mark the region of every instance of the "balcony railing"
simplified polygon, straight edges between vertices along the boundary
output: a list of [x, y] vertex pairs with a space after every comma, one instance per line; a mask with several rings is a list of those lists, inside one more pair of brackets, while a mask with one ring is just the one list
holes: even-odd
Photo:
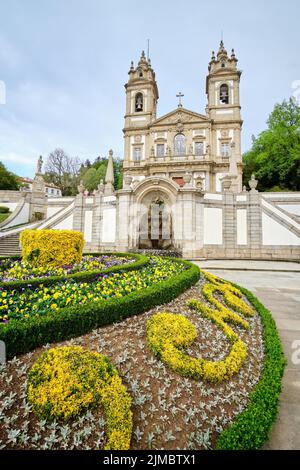
[[212, 156], [207, 154], [203, 155], [188, 154], [180, 155], [170, 154], [164, 156], [150, 155], [145, 158], [147, 159], [139, 160], [135, 160], [128, 162], [124, 161], [124, 164], [128, 166], [139, 166], [151, 163], [163, 163], [165, 164], [177, 162], [185, 162], [189, 161], [198, 162], [208, 162], [213, 158], [215, 162], [220, 163], [229, 163], [230, 155], [225, 156], [225, 155]]
[[154, 155], [150, 155], [148, 159], [148, 161], [162, 162], [175, 161], [197, 160], [205, 160], [209, 158], [209, 156], [207, 155], [184, 154], [180, 155], [176, 154], [170, 154], [162, 156]]

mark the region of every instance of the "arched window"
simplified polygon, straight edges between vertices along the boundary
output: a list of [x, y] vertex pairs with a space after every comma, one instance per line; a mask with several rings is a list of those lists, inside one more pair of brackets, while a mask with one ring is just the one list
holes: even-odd
[[229, 89], [227, 84], [222, 84], [220, 88], [220, 103], [223, 104], [228, 104], [229, 102]]
[[135, 111], [138, 112], [142, 112], [143, 110], [143, 94], [141, 93], [137, 93], [135, 97]]
[[186, 145], [185, 136], [182, 134], [180, 133], [176, 135], [174, 139], [174, 155], [176, 156], [185, 155], [186, 151]]

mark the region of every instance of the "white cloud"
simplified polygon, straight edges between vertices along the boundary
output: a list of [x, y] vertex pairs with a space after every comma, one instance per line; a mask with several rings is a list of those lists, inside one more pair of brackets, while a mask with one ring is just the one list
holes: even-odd
[[2, 152], [4, 153], [0, 153], [0, 161], [4, 162], [5, 163], [15, 163], [24, 165], [31, 166], [35, 163], [34, 161], [34, 157], [32, 156], [25, 155], [12, 152]]
[[20, 65], [21, 61], [21, 57], [19, 53], [15, 47], [6, 39], [2, 36], [0, 36], [0, 62], [1, 66], [11, 68], [15, 68]]

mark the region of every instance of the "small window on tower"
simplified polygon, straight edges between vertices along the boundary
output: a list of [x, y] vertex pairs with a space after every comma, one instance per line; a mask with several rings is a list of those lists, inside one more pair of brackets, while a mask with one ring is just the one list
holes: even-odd
[[165, 151], [165, 145], [163, 144], [157, 144], [157, 157], [164, 157]]
[[198, 156], [203, 156], [204, 152], [204, 146], [203, 142], [195, 142], [195, 155]]
[[222, 84], [220, 88], [220, 103], [223, 104], [228, 104], [229, 102], [229, 89], [227, 84]]
[[229, 143], [225, 142], [227, 143], [222, 143], [221, 146], [221, 156], [224, 157], [229, 157], [230, 155], [230, 147]]
[[134, 153], [135, 161], [139, 162], [141, 158], [141, 147], [135, 147], [134, 149]]
[[138, 112], [142, 112], [143, 110], [143, 94], [141, 93], [137, 93], [135, 99], [135, 111]]

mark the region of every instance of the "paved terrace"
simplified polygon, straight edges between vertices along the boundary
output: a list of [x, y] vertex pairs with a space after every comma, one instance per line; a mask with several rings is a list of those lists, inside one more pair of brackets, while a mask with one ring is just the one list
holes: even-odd
[[280, 409], [277, 421], [274, 425], [269, 442], [265, 444], [265, 449], [300, 449], [300, 364], [296, 364], [292, 357], [293, 352], [299, 363], [300, 353], [296, 354], [293, 345], [294, 341], [299, 341], [297, 349], [300, 350], [300, 264], [291, 262], [223, 260], [211, 260], [207, 261], [194, 261], [200, 268], [245, 287], [254, 293], [272, 313], [277, 325], [284, 350], [288, 362], [283, 379], [283, 386], [280, 401]]

